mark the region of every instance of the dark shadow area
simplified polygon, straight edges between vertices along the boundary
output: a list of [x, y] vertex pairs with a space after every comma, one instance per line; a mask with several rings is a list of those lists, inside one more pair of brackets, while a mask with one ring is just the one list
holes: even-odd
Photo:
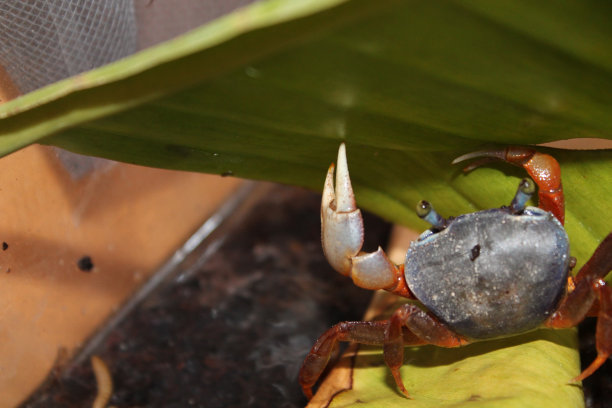
[[[586, 408], [612, 408], [612, 363], [609, 359], [602, 367], [591, 376], [587, 378], [583, 381], [583, 389], [585, 396], [585, 402]], [[588, 318], [579, 325], [580, 354], [581, 360], [581, 369], [585, 369], [597, 356], [595, 344], [595, 337], [596, 319], [592, 318]]]

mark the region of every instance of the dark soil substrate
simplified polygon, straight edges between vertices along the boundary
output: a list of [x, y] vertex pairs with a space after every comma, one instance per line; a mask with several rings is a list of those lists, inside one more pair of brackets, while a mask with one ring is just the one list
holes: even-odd
[[[238, 229], [230, 232], [225, 242], [191, 279], [167, 288], [142, 305], [110, 335], [96, 353], [109, 365], [114, 381], [114, 391], [110, 404], [125, 407], [301, 407], [307, 403], [296, 380], [303, 359], [317, 337], [334, 324], [343, 320], [360, 320], [373, 293], [357, 288], [346, 278], [331, 269], [323, 257], [320, 241], [320, 195], [294, 188], [277, 186], [252, 209]], [[54, 378], [23, 405], [27, 407], [85, 407], [90, 405], [96, 392], [95, 383], [90, 366], [87, 362], [71, 371], [69, 377], [61, 376]], [[376, 218], [366, 215], [367, 250], [375, 250], [388, 236], [389, 226]]]
[[[297, 382], [298, 370], [305, 355], [320, 334], [339, 321], [361, 319], [372, 293], [355, 287], [350, 281], [332, 270], [323, 257], [320, 245], [319, 195], [302, 190], [278, 186], [252, 209], [238, 229], [231, 231], [224, 244], [208, 259], [195, 276], [180, 284], [172, 285], [151, 298], [115, 329], [96, 352], [110, 367], [115, 387], [110, 403], [122, 407], [303, 407], [306, 403]], [[89, 407], [96, 393], [95, 381], [88, 362], [70, 370], [69, 375], [54, 374], [42, 388], [25, 403], [23, 407]], [[597, 373], [584, 382], [587, 408], [612, 408], [612, 363], [607, 362]], [[366, 250], [373, 250], [387, 238], [390, 227], [377, 218], [366, 215]], [[581, 328], [581, 358], [586, 365], [595, 357], [594, 336], [594, 319], [589, 319]]]

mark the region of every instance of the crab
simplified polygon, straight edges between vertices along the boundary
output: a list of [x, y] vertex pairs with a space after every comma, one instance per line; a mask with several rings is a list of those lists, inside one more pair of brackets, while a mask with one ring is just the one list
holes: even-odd
[[[325, 369], [338, 341], [382, 346], [384, 358], [401, 393], [410, 398], [400, 374], [404, 347], [428, 344], [449, 348], [463, 346], [472, 342], [517, 335], [543, 327], [557, 329], [573, 327], [588, 316], [597, 316], [596, 337], [597, 358], [572, 382], [581, 381], [597, 370], [612, 353], [612, 290], [603, 279], [612, 269], [612, 232], [601, 242], [590, 259], [575, 276], [570, 272], [577, 261], [569, 255], [569, 241], [564, 226], [564, 202], [559, 163], [552, 157], [530, 148], [516, 147], [471, 153], [460, 157], [452, 163], [470, 159], [479, 159], [464, 170], [469, 171], [487, 161], [497, 159], [523, 167], [531, 177], [522, 180], [510, 205], [462, 215], [447, 219], [438, 214], [430, 203], [422, 201], [417, 204], [417, 215], [432, 225], [407, 250], [404, 265], [394, 265], [380, 247], [373, 253], [361, 252], [364, 236], [363, 221], [354, 196], [348, 170], [345, 144], [340, 144], [336, 167], [331, 163], [325, 181], [321, 205], [322, 245], [327, 260], [336, 271], [351, 278], [356, 285], [371, 290], [381, 289], [414, 301], [402, 305], [387, 320], [340, 322], [320, 336], [306, 357], [299, 374], [299, 381], [305, 395], [312, 399], [312, 389]], [[526, 206], [527, 202], [536, 189], [535, 183], [538, 187], [538, 207]]]

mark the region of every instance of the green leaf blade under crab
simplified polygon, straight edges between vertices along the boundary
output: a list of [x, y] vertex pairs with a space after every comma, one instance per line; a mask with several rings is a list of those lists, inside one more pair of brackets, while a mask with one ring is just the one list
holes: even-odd
[[[336, 408], [353, 406], [392, 407], [402, 406], [423, 408], [472, 407], [550, 407], [559, 406], [578, 407], [583, 406], [582, 396], [578, 386], [567, 386], [567, 380], [559, 382], [559, 378], [571, 378], [579, 362], [572, 350], [576, 345], [574, 330], [564, 331], [541, 330], [513, 338], [477, 343], [458, 349], [444, 349], [432, 346], [406, 349], [405, 356], [407, 363], [402, 369], [402, 376], [414, 399], [399, 400], [404, 397], [395, 389], [393, 380], [378, 349], [364, 348], [356, 358], [353, 375], [353, 388], [337, 395], [330, 406]], [[544, 376], [539, 368], [538, 361], [550, 368]], [[367, 385], [375, 382], [382, 385], [373, 390]], [[361, 387], [368, 387], [365, 393]], [[503, 366], [498, 365], [500, 361], [504, 362]]]

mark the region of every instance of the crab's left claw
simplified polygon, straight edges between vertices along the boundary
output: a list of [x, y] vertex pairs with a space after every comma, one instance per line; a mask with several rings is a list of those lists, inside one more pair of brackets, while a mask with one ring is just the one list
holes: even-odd
[[[392, 291], [401, 287], [405, 287], [403, 276], [396, 266], [391, 262], [381, 248], [372, 253], [361, 253], [364, 237], [363, 220], [359, 209], [357, 208], [348, 170], [345, 145], [341, 143], [338, 154], [337, 167], [332, 164], [329, 168], [324, 186], [321, 209], [322, 237], [323, 250], [328, 261], [333, 268], [343, 275], [351, 277], [356, 285], [368, 289], [384, 289]], [[336, 177], [334, 189], [334, 169]]]
[[364, 236], [363, 220], [359, 209], [357, 208], [349, 175], [344, 144], [341, 144], [338, 155], [336, 175], [336, 186], [334, 190], [334, 173], [335, 167], [333, 163], [329, 167], [323, 190], [321, 209], [322, 240], [323, 250], [328, 261], [334, 269], [344, 275], [350, 275], [351, 265], [351, 259], [358, 254], [363, 244]]

